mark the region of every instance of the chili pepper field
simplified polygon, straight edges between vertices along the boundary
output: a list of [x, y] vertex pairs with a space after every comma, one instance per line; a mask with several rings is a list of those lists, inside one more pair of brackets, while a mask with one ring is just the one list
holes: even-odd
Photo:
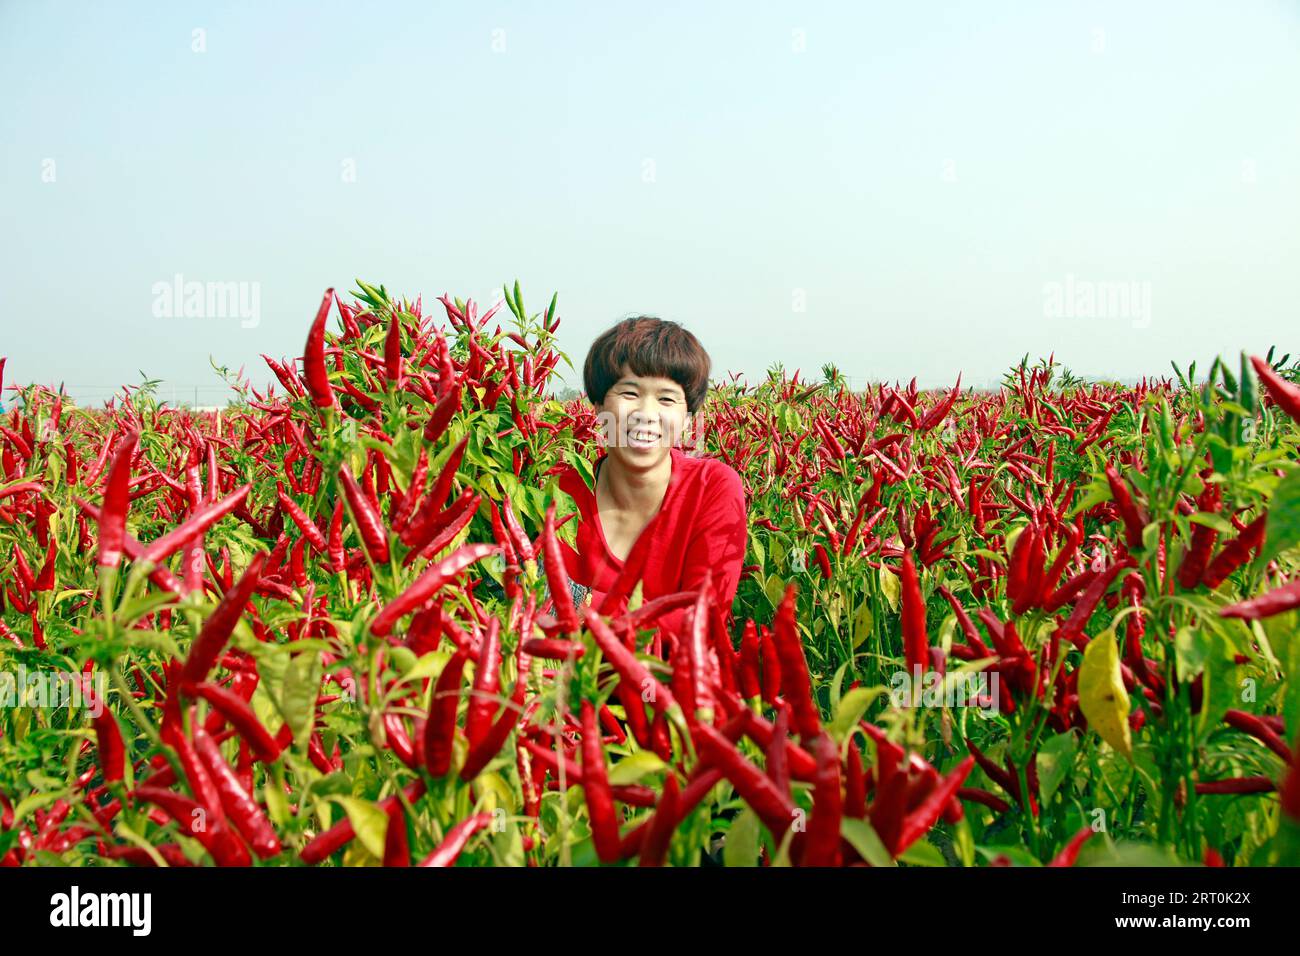
[[[555, 486], [566, 464], [589, 472], [598, 449], [592, 405], [553, 398], [560, 362], [558, 301], [529, 310], [517, 284], [490, 310], [445, 295], [431, 306], [359, 282], [356, 293], [304, 304], [302, 357], [266, 358], [276, 383], [267, 392], [236, 380], [231, 405], [217, 413], [162, 406], [148, 389], [126, 390], [104, 408], [82, 408], [10, 367], [0, 425], [0, 866], [889, 866], [1292, 865], [1300, 862], [1300, 549], [1300, 389], [1289, 357], [1243, 355], [1162, 370], [1135, 386], [1078, 380], [1050, 359], [1013, 366], [998, 389], [924, 391], [894, 383], [852, 392], [829, 365], [819, 380], [775, 370], [757, 384], [717, 381], [697, 423], [697, 451], [726, 461], [745, 479], [750, 543], [735, 605], [720, 606], [709, 587], [643, 601], [638, 590], [609, 617], [572, 603], [558, 544], [574, 542], [574, 503]], [[681, 634], [656, 625], [662, 614], [686, 608]]]

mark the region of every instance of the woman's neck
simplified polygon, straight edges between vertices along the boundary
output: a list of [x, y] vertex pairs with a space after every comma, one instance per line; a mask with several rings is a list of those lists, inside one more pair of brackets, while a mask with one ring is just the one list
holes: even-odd
[[608, 454], [604, 457], [598, 478], [604, 482], [604, 491], [607, 498], [617, 510], [651, 514], [657, 511], [662, 502], [671, 479], [673, 465], [671, 452], [659, 463], [647, 469], [629, 469], [618, 459]]

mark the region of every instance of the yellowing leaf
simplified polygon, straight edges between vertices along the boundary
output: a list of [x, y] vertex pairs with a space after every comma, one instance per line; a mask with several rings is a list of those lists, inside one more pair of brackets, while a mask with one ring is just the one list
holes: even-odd
[[1130, 710], [1130, 700], [1122, 679], [1117, 640], [1112, 629], [1099, 634], [1090, 641], [1085, 649], [1078, 677], [1078, 689], [1081, 709], [1091, 725], [1109, 745], [1132, 760], [1132, 743], [1128, 717]]
[[382, 858], [384, 850], [386, 829], [388, 824], [388, 815], [374, 803], [364, 799], [349, 797], [335, 797], [345, 810], [360, 843], [375, 857]]
[[854, 650], [858, 647], [872, 634], [873, 624], [873, 617], [869, 601], [863, 601], [859, 606], [853, 618], [853, 644]]
[[880, 569], [879, 578], [882, 592], [893, 612], [898, 613], [901, 591], [901, 585], [898, 577], [893, 571], [882, 565]]

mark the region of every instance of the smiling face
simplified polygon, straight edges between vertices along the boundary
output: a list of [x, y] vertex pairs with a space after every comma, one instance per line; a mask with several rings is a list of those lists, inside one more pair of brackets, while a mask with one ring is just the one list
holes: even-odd
[[685, 432], [689, 417], [687, 402], [683, 388], [670, 378], [636, 375], [625, 365], [622, 373], [606, 394], [602, 405], [597, 409], [602, 442], [611, 456], [616, 456], [623, 463], [639, 469], [654, 466], [663, 460]]

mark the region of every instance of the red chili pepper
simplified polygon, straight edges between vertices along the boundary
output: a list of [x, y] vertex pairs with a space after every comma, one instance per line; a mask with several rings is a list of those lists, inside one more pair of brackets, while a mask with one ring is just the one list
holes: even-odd
[[1073, 866], [1083, 845], [1093, 834], [1094, 832], [1090, 826], [1080, 829], [1060, 852], [1055, 856], [1048, 866], [1053, 867], [1069, 867]]
[[670, 771], [666, 777], [656, 810], [650, 819], [639, 849], [638, 866], [643, 867], [658, 867], [662, 865], [673, 834], [680, 819], [679, 812], [679, 786], [676, 775]]
[[131, 460], [140, 436], [139, 431], [131, 431], [124, 436], [114, 455], [105, 485], [104, 498], [99, 517], [99, 546], [98, 563], [100, 567], [117, 567], [120, 563], [126, 534], [125, 526], [129, 495]]
[[[469, 433], [455, 446], [440, 471], [433, 488], [423, 501], [401, 533], [403, 543], [414, 549], [423, 547], [442, 525], [441, 516], [448, 512], [443, 510], [454, 479], [463, 457], [469, 438]], [[463, 490], [459, 500], [463, 501], [471, 491], [468, 487]], [[457, 506], [454, 502], [451, 509]]]
[[1261, 514], [1235, 538], [1227, 543], [1206, 569], [1201, 582], [1210, 590], [1214, 590], [1235, 571], [1249, 560], [1251, 553], [1263, 544], [1265, 539], [1267, 516], [1266, 512]]
[[1032, 523], [1017, 542], [1018, 547], [1027, 534], [1025, 562], [1022, 569], [1022, 579], [1019, 593], [1013, 601], [1012, 614], [1023, 615], [1038, 604], [1044, 574], [1043, 567], [1044, 557], [1043, 536], [1038, 527]]
[[493, 531], [493, 538], [501, 547], [507, 569], [518, 563], [512, 545], [501, 518], [500, 511], [495, 501], [490, 501], [490, 518]]
[[440, 384], [441, 394], [423, 434], [426, 441], [432, 443], [437, 442], [445, 431], [455, 413], [461, 410], [462, 400], [462, 389], [459, 381], [453, 380], [444, 385]]
[[1292, 762], [1292, 754], [1284, 741], [1259, 717], [1237, 709], [1229, 709], [1225, 712], [1224, 720], [1230, 726], [1258, 739], [1288, 764]]
[[263, 860], [281, 853], [281, 844], [264, 812], [244, 789], [212, 738], [201, 727], [194, 730], [194, 747], [212, 780], [227, 818], [232, 821], [251, 849]]
[[914, 561], [910, 551], [904, 551], [902, 563], [901, 586], [902, 623], [905, 658], [909, 674], [914, 674], [919, 667], [923, 671], [929, 664], [929, 642], [926, 625], [926, 610]]
[[[138, 867], [157, 867], [156, 862], [144, 848], [136, 846], [105, 846], [101, 854], [105, 859], [122, 860]], [[165, 864], [170, 867], [191, 867], [195, 865], [185, 855], [179, 844], [168, 843], [164, 844], [156, 844], [152, 847], [162, 858]]]
[[866, 815], [866, 780], [863, 770], [861, 757], [855, 742], [848, 747], [845, 778], [845, 792], [843, 808], [844, 815], [856, 819], [863, 819]]
[[125, 748], [119, 725], [105, 701], [96, 699], [89, 691], [87, 697], [87, 705], [93, 712], [98, 702], [99, 716], [91, 716], [95, 732], [100, 766], [105, 783], [123, 780], [125, 769]]
[[1010, 804], [988, 791], [978, 788], [960, 787], [956, 792], [956, 797], [961, 800], [965, 800], [975, 802], [985, 806], [997, 813], [1007, 813], [1010, 809]]
[[432, 489], [420, 510], [431, 509], [435, 511], [443, 508], [446, 503], [452, 487], [453, 482], [464, 457], [468, 445], [469, 433], [467, 433], [453, 448], [447, 460], [440, 471]]
[[427, 446], [422, 445], [406, 491], [395, 510], [391, 514], [391, 524], [394, 531], [400, 534], [406, 526], [423, 491], [429, 460]]
[[1066, 622], [1058, 631], [1061, 640], [1069, 640], [1081, 648], [1086, 642], [1083, 635], [1085, 626], [1103, 597], [1117, 576], [1133, 564], [1132, 558], [1128, 558], [1115, 563], [1096, 576], [1076, 605]]
[[336, 573], [340, 573], [344, 570], [345, 564], [344, 552], [342, 540], [342, 524], [344, 507], [342, 498], [338, 498], [331, 520], [327, 549], [330, 557], [331, 569]]
[[220, 865], [251, 866], [251, 860], [245, 847], [224, 824], [214, 826], [213, 813], [205, 811], [198, 803], [180, 794], [157, 787], [146, 787], [142, 786], [133, 791], [134, 798], [155, 804], [180, 825], [182, 831], [198, 840]]
[[[421, 523], [409, 542], [410, 551], [404, 560], [404, 565], [408, 565], [421, 556], [430, 557], [446, 547], [473, 518], [481, 501], [481, 495], [468, 485], [463, 490], [459, 498], [440, 514], [436, 515], [429, 521]], [[417, 523], [418, 515], [407, 527], [408, 533]]]
[[1267, 593], [1222, 609], [1219, 614], [1224, 617], [1252, 620], [1258, 620], [1300, 608], [1300, 578], [1288, 584], [1275, 589]]
[[926, 415], [921, 421], [917, 430], [924, 433], [930, 431], [941, 423], [953, 406], [960, 393], [961, 376], [959, 375], [953, 390], [932, 409]]
[[424, 867], [451, 867], [475, 833], [490, 826], [493, 821], [492, 815], [485, 813], [478, 813], [459, 823], [449, 831], [443, 841], [419, 866]]
[[1261, 775], [1251, 776], [1214, 781], [1202, 781], [1195, 784], [1195, 792], [1199, 795], [1228, 794], [1247, 794], [1273, 792], [1277, 789], [1277, 785], [1271, 778]]
[[384, 355], [385, 377], [397, 388], [401, 389], [404, 383], [403, 364], [401, 346], [401, 337], [402, 325], [400, 319], [400, 313], [394, 308], [385, 340]]
[[[355, 831], [349, 818], [345, 816], [342, 820], [313, 839], [300, 853], [300, 858], [304, 863], [315, 864], [321, 862], [355, 838]], [[426, 785], [422, 778], [408, 785], [404, 791], [407, 802], [413, 803], [421, 798], [426, 791]], [[377, 807], [386, 814], [394, 804], [399, 803], [399, 798], [395, 793], [378, 802]]]
[[450, 769], [460, 692], [461, 679], [468, 656], [464, 651], [458, 650], [444, 667], [435, 685], [424, 733], [424, 749], [426, 770], [435, 778], [445, 776]]
[[575, 641], [562, 639], [532, 638], [524, 642], [524, 649], [530, 656], [552, 660], [581, 659], [585, 654], [585, 646]]
[[[1179, 568], [1178, 579], [1180, 586], [1188, 590], [1196, 588], [1200, 583], [1218, 538], [1219, 531], [1209, 525], [1197, 523], [1192, 528], [1192, 535], [1188, 550]], [[1202, 512], [1216, 513], [1221, 510], [1221, 485], [1208, 483], [1198, 500]]]
[[198, 636], [194, 639], [180, 676], [182, 684], [193, 685], [204, 681], [217, 661], [257, 584], [266, 558], [265, 552], [257, 552], [235, 587], [227, 592], [211, 615], [204, 623]]
[[382, 862], [384, 867], [410, 867], [410, 857], [405, 809], [400, 802], [394, 802], [389, 808], [387, 814], [387, 824], [385, 832], [385, 843]]
[[526, 667], [521, 669], [513, 693], [502, 714], [482, 736], [478, 743], [471, 745], [460, 775], [462, 780], [469, 781], [477, 777], [482, 770], [499, 752], [522, 714], [526, 684]]
[[277, 496], [281, 506], [306, 538], [319, 553], [325, 553], [327, 549], [326, 539], [314, 522], [305, 513], [286, 493], [282, 483], [277, 483]]
[[838, 747], [828, 733], [822, 732], [812, 740], [812, 748], [817, 764], [817, 772], [814, 784], [814, 804], [800, 861], [801, 866], [837, 866], [841, 862], [840, 841], [840, 828], [843, 811], [839, 754]]
[[985, 645], [978, 631], [969, 615], [949, 589], [941, 585], [937, 588], [941, 595], [946, 599], [953, 610], [957, 621], [970, 647], [974, 650], [979, 658], [991, 656], [989, 648]]
[[195, 537], [204, 533], [208, 528], [240, 506], [251, 490], [252, 486], [250, 482], [219, 502], [210, 503], [199, 509], [181, 525], [145, 546], [138, 562], [159, 565]]
[[[569, 580], [555, 531], [555, 514], [556, 506], [553, 501], [548, 507], [545, 516], [543, 532], [544, 568], [549, 590], [554, 606], [556, 620], [562, 634], [570, 634], [576, 631], [579, 625], [578, 618], [569, 586]], [[589, 614], [588, 621], [592, 620]]]
[[802, 737], [809, 740], [821, 731], [820, 716], [813, 699], [810, 679], [795, 616], [797, 589], [792, 582], [787, 586], [783, 599], [776, 612], [772, 633], [780, 668], [782, 692], [792, 707], [795, 726]]
[[582, 749], [582, 782], [597, 856], [602, 863], [614, 863], [622, 856], [617, 814], [608, 782], [602, 740], [594, 706], [588, 699], [581, 702]]
[[280, 757], [281, 748], [254, 713], [246, 700], [232, 691], [218, 685], [207, 682], [194, 684], [192, 691], [194, 695], [207, 701], [236, 731], [249, 746], [259, 760], [267, 764], [273, 763]]
[[1268, 394], [1279, 407], [1296, 422], [1300, 422], [1300, 389], [1290, 383], [1277, 374], [1268, 362], [1256, 356], [1252, 356], [1251, 361]]
[[778, 709], [772, 732], [765, 743], [766, 772], [781, 793], [787, 796], [790, 794], [790, 777], [788, 757], [788, 743], [790, 712], [790, 706], [783, 706]]
[[405, 589], [382, 609], [370, 624], [370, 631], [377, 636], [385, 636], [390, 633], [394, 624], [407, 614], [418, 609], [437, 594], [446, 583], [472, 564], [486, 556], [501, 550], [495, 544], [466, 544], [438, 563], [427, 568]]
[[794, 821], [795, 807], [788, 797], [782, 794], [770, 778], [740, 754], [732, 743], [716, 729], [706, 723], [697, 723], [693, 729], [693, 738], [702, 757], [722, 772], [740, 795], [778, 839], [790, 828]]
[[747, 620], [742, 631], [740, 658], [740, 690], [746, 701], [762, 697], [760, 678], [761, 671], [759, 641], [756, 626], [752, 620]]
[[319, 408], [328, 408], [334, 405], [334, 394], [329, 379], [325, 362], [324, 347], [325, 326], [334, 292], [331, 287], [325, 293], [312, 324], [306, 342], [303, 360], [306, 388], [312, 399], [314, 405]]
[[[31, 585], [31, 591], [36, 592], [49, 591], [53, 589], [55, 581], [55, 565], [58, 554], [57, 540], [52, 534], [49, 538], [45, 557], [41, 568]], [[20, 554], [22, 548], [15, 546], [15, 553]]]
[[815, 559], [819, 567], [824, 580], [830, 580], [833, 574], [832, 568], [828, 553], [825, 548], [820, 542], [814, 545], [814, 551]]
[[13, 550], [16, 570], [23, 589], [30, 591], [35, 583], [35, 577], [28, 562], [23, 549], [19, 544], [15, 543]]
[[1147, 516], [1143, 508], [1134, 501], [1131, 491], [1114, 466], [1108, 463], [1105, 467], [1105, 473], [1113, 498], [1124, 524], [1126, 543], [1131, 550], [1141, 546], [1143, 530], [1148, 522]]
[[489, 621], [485, 637], [478, 656], [473, 684], [466, 715], [465, 733], [471, 749], [481, 742], [486, 731], [490, 728], [497, 706], [495, 698], [499, 691], [501, 658], [500, 619], [493, 617]]
[[338, 474], [348, 506], [359, 533], [371, 560], [378, 564], [386, 564], [390, 557], [388, 538], [378, 511], [362, 491], [346, 463], [340, 467]]
[[505, 496], [502, 503], [502, 516], [515, 548], [523, 562], [527, 562], [535, 558], [531, 541], [524, 531], [514, 511], [510, 497]]
[[933, 790], [917, 808], [905, 816], [897, 840], [890, 849], [894, 856], [898, 856], [932, 827], [943, 812], [974, 765], [974, 756], [968, 756]]
[[1042, 606], [1055, 590], [1065, 570], [1073, 559], [1084, 537], [1081, 523], [1069, 527], [1066, 532], [1067, 538], [1050, 567], [1038, 582], [1032, 606]]

